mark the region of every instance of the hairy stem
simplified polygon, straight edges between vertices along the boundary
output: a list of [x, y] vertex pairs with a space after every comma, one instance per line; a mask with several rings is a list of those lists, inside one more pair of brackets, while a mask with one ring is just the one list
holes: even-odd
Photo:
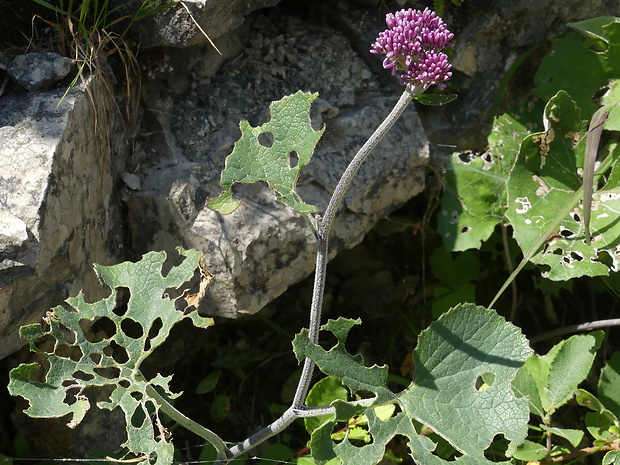
[[[317, 256], [309, 326], [309, 338], [313, 343], [317, 343], [319, 334], [329, 248], [329, 235], [335, 216], [354, 177], [364, 161], [402, 114], [414, 96], [420, 93], [421, 89], [416, 89], [408, 85], [390, 113], [361, 148], [349, 164], [339, 181], [334, 191], [322, 218], [320, 218], [318, 228], [315, 232], [317, 239]], [[309, 389], [315, 365], [311, 359], [306, 357], [292, 405], [283, 415], [271, 424], [244, 441], [231, 448], [228, 458], [233, 458], [254, 447], [283, 430], [297, 418], [329, 414], [334, 412], [333, 408], [327, 407], [312, 409], [304, 406], [304, 402]]]
[[179, 411], [151, 385], [147, 384], [146, 389], [146, 393], [156, 401], [161, 410], [167, 414], [170, 418], [189, 430], [206, 440], [214, 446], [217, 452], [218, 457], [218, 461], [226, 460], [229, 456], [229, 451], [223, 440], [219, 436], [208, 429], [197, 423], [192, 420]]
[[536, 343], [549, 338], [575, 332], [588, 331], [601, 328], [615, 326], [620, 326], [620, 319], [608, 319], [606, 320], [600, 320], [584, 323], [567, 326], [549, 331], [530, 338], [530, 343]]

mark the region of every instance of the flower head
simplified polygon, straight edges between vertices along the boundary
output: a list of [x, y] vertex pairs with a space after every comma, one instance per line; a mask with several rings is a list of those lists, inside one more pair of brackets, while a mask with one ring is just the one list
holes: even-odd
[[425, 90], [432, 85], [436, 85], [441, 89], [445, 88], [444, 82], [451, 77], [451, 66], [447, 59], [447, 55], [440, 51], [445, 47], [454, 46], [449, 41], [454, 37], [445, 24], [432, 10], [426, 8], [424, 11], [409, 9], [387, 14], [386, 19], [388, 29], [380, 33], [372, 46], [371, 53], [386, 55], [383, 64], [384, 68], [390, 69], [393, 75], [397, 71], [403, 71], [401, 76], [404, 85], [411, 85]]

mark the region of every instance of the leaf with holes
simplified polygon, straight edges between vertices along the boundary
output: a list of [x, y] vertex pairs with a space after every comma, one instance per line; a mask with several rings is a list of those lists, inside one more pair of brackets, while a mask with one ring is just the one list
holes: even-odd
[[443, 196], [441, 208], [438, 217], [438, 230], [447, 249], [453, 251], [461, 251], [473, 248], [480, 248], [482, 242], [488, 239], [497, 224], [503, 221], [506, 199], [506, 191], [505, 186], [508, 176], [518, 152], [520, 143], [527, 135], [527, 131], [523, 125], [509, 115], [503, 115], [495, 120], [493, 131], [489, 137], [489, 149], [480, 156], [470, 153], [453, 154], [446, 168], [445, 178], [448, 185]]
[[[411, 457], [419, 464], [430, 465], [462, 464], [481, 465], [495, 463], [485, 457], [485, 452], [496, 436], [503, 435], [509, 442], [507, 454], [511, 455], [526, 438], [529, 412], [527, 399], [517, 398], [512, 391], [511, 383], [518, 370], [532, 353], [526, 339], [517, 328], [492, 311], [472, 304], [462, 304], [444, 314], [420, 335], [414, 354], [416, 373], [412, 383], [403, 393], [394, 393], [386, 386], [388, 370], [385, 366], [365, 367], [361, 356], [349, 354], [344, 347], [348, 332], [358, 321], [343, 319], [328, 322], [322, 329], [331, 332], [339, 340], [335, 346], [326, 350], [310, 341], [307, 330], [303, 330], [294, 340], [294, 350], [299, 360], [309, 356], [324, 373], [341, 379], [352, 395], [366, 400], [356, 402], [334, 401], [335, 414], [312, 432], [310, 444], [315, 462], [322, 465], [337, 458], [342, 464], [377, 464], [383, 457], [387, 444], [396, 435], [408, 437]], [[346, 426], [352, 417], [365, 415], [370, 442], [366, 444], [353, 443], [349, 435], [340, 441], [332, 438], [333, 431]], [[457, 451], [457, 458], [451, 463], [435, 454], [437, 444], [419, 430], [422, 424], [449, 442]], [[394, 405], [393, 414], [388, 417], [379, 415], [377, 407]]]
[[[176, 299], [169, 296], [190, 279], [199, 265], [200, 252], [178, 249], [183, 261], [162, 276], [162, 268], [167, 257], [165, 252], [149, 252], [137, 263], [126, 262], [112, 266], [94, 265], [101, 281], [112, 289], [110, 296], [94, 303], [85, 302], [83, 293], [67, 299], [69, 309], [58, 305], [44, 317], [48, 330], [38, 323], [20, 328], [20, 335], [28, 340], [32, 351], [42, 356], [45, 364], [22, 364], [10, 372], [9, 393], [24, 397], [31, 404], [25, 411], [29, 416], [39, 418], [68, 416], [70, 428], [81, 422], [91, 405], [84, 391], [91, 387], [113, 387], [108, 399], [97, 402], [97, 407], [111, 410], [119, 406], [126, 416], [127, 440], [123, 445], [135, 454], [146, 455], [157, 465], [172, 464], [173, 447], [162, 424], [156, 403], [147, 393], [147, 386], [155, 387], [171, 398], [178, 396], [169, 390], [170, 377], [157, 376], [147, 381], [140, 373], [140, 365], [150, 353], [164, 342], [173, 326], [184, 318], [190, 318], [195, 326], [205, 328], [213, 324], [213, 319], [200, 317], [195, 308], [188, 311], [174, 307], [187, 293]], [[107, 338], [95, 337], [87, 328], [97, 318], [106, 319], [113, 325], [114, 334]], [[126, 288], [130, 296], [124, 305], [118, 288]], [[44, 343], [54, 343], [49, 350]]]
[[235, 183], [254, 183], [260, 181], [266, 181], [271, 189], [275, 191], [280, 202], [299, 212], [308, 213], [315, 211], [315, 207], [300, 200], [294, 190], [300, 171], [311, 159], [315, 147], [323, 133], [324, 129], [316, 131], [312, 128], [309, 115], [311, 103], [316, 99], [317, 95], [300, 91], [270, 104], [271, 120], [259, 127], [253, 127], [245, 120], [239, 124], [243, 136], [236, 142], [232, 153], [227, 157], [220, 183], [224, 191], [218, 198], [207, 200], [207, 206], [224, 214], [232, 213], [242, 203], [233, 198], [231, 189]]
[[[581, 119], [579, 108], [566, 92], [561, 91], [548, 102], [545, 109], [546, 131], [532, 134], [523, 141], [519, 155], [508, 181], [508, 206], [506, 214], [514, 229], [514, 236], [522, 250], [527, 251], [532, 247], [554, 219], [560, 209], [569, 203], [577, 190], [581, 188], [583, 181], [581, 177], [584, 158], [586, 129], [588, 121]], [[586, 244], [582, 205], [576, 205], [542, 247], [530, 260], [534, 263], [549, 266], [549, 270], [543, 272], [543, 276], [553, 280], [564, 280], [585, 275], [593, 276], [608, 275], [610, 271], [617, 271], [620, 259], [620, 186], [612, 168], [612, 175], [604, 186], [593, 195], [592, 213], [590, 228], [593, 238], [591, 247]], [[617, 144], [613, 143], [606, 148], [615, 152], [615, 164], [620, 154]]]

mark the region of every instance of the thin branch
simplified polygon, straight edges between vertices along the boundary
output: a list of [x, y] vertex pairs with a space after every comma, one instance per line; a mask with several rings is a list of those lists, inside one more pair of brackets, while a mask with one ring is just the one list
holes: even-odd
[[614, 326], [620, 326], [620, 319], [609, 319], [605, 320], [602, 320], [572, 325], [552, 330], [530, 338], [530, 343], [535, 343], [554, 337], [575, 332], [588, 331], [595, 329]]
[[570, 453], [548, 458], [543, 460], [539, 462], [540, 465], [544, 465], [562, 462], [568, 460], [580, 458], [597, 452], [613, 450], [620, 450], [620, 444], [615, 442], [609, 445], [599, 446], [594, 446], [581, 449]]
[[[504, 249], [504, 253], [507, 269], [509, 273], [513, 273], [514, 269], [508, 243], [507, 226], [505, 223], [501, 223], [501, 229], [502, 241]], [[509, 321], [514, 323], [516, 318], [517, 306], [518, 291], [516, 282], [514, 279], [511, 283], [512, 298], [511, 303], [511, 310], [510, 314]]]

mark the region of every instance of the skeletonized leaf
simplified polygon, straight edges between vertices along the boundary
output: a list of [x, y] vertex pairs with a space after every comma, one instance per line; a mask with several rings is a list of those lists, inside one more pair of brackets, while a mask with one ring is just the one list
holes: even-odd
[[[20, 328], [20, 335], [29, 341], [31, 350], [42, 355], [49, 363], [49, 368], [43, 375], [38, 364], [22, 364], [10, 372], [9, 393], [23, 397], [31, 404], [25, 413], [36, 418], [69, 416], [69, 426], [73, 427], [81, 422], [91, 405], [84, 391], [90, 387], [113, 386], [109, 399], [96, 402], [99, 408], [108, 409], [121, 408], [126, 419], [127, 440], [123, 445], [136, 454], [156, 454], [155, 461], [156, 465], [166, 465], [172, 462], [174, 449], [160, 420], [156, 401], [147, 394], [147, 385], [153, 386], [171, 398], [177, 396], [169, 390], [170, 377], [157, 376], [147, 381], [140, 373], [141, 362], [157, 347], [162, 344], [175, 324], [187, 317], [197, 326], [205, 328], [213, 324], [213, 319], [200, 317], [195, 308], [186, 313], [174, 307], [176, 299], [168, 297], [167, 290], [178, 289], [191, 278], [198, 265], [200, 252], [178, 249], [183, 261], [162, 276], [162, 268], [167, 257], [165, 252], [150, 252], [137, 263], [126, 262], [111, 266], [94, 265], [100, 280], [112, 289], [109, 297], [93, 303], [86, 302], [82, 293], [67, 300], [69, 307], [57, 306], [44, 317], [49, 329], [44, 330], [39, 323]], [[98, 340], [82, 329], [84, 324], [100, 317], [106, 318], [115, 327], [115, 332], [110, 338]], [[53, 349], [47, 353], [39, 349], [36, 341], [44, 336], [53, 341]], [[129, 294], [126, 309], [118, 308], [120, 287], [128, 289]], [[42, 375], [41, 381], [32, 381], [32, 374]]]

